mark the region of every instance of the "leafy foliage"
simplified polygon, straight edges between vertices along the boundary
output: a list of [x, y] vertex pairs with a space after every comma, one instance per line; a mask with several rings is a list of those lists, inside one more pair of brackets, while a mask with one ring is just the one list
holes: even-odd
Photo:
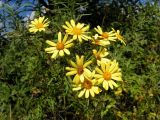
[[[160, 9], [157, 3], [151, 5], [149, 3], [142, 7], [135, 15], [129, 5], [126, 22], [120, 21], [116, 22], [114, 21], [104, 24], [103, 28], [110, 28], [114, 26], [122, 30], [128, 46], [122, 46], [118, 43], [109, 48], [113, 57], [118, 61], [123, 73], [123, 79], [124, 81], [121, 86], [113, 91], [107, 91], [104, 96], [98, 96], [95, 98], [91, 98], [88, 100], [81, 98], [80, 100], [72, 91], [70, 83], [71, 80], [65, 76], [65, 69], [60, 66], [62, 65], [66, 65], [68, 61], [60, 60], [53, 61], [44, 51], [45, 46], [46, 48], [45, 40], [56, 38], [55, 32], [62, 31], [61, 26], [66, 20], [70, 20], [70, 18], [78, 18], [75, 9], [76, 5], [76, 1], [73, 2], [65, 1], [66, 5], [62, 2], [55, 1], [57, 2], [54, 8], [54, 16], [48, 16], [51, 22], [51, 26], [47, 32], [34, 35], [29, 33], [27, 29], [17, 29], [13, 32], [8, 33], [7, 39], [9, 39], [8, 43], [1, 48], [0, 65], [1, 63], [0, 72], [0, 119], [4, 120], [8, 119], [41, 120], [48, 120], [53, 119], [57, 120], [62, 119], [105, 119], [111, 120], [116, 119], [122, 119], [126, 120], [131, 119], [144, 119], [152, 120], [160, 118], [160, 108], [158, 107], [160, 102], [160, 88], [159, 84], [160, 73], [159, 75], [160, 67], [159, 55], [160, 51], [160, 30], [159, 32], [160, 24]], [[90, 48], [79, 45], [75, 50], [78, 50], [80, 54], [91, 54], [86, 51]], [[96, 26], [93, 22], [91, 26]], [[120, 14], [115, 20], [123, 13], [118, 13]]]

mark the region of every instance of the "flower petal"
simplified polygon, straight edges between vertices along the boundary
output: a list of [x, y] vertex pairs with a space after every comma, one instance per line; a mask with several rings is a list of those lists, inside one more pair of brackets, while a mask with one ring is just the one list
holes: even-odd
[[64, 49], [64, 52], [69, 55], [70, 55], [70, 51], [68, 49]]
[[93, 86], [92, 89], [94, 92], [95, 93], [97, 94], [102, 90], [98, 88], [99, 87]]
[[110, 79], [108, 82], [110, 88], [113, 89], [113, 85]]
[[83, 73], [85, 77], [91, 77], [92, 74], [90, 70], [86, 68], [84, 68], [84, 72]]
[[104, 73], [97, 67], [95, 69], [97, 73], [102, 74]]
[[46, 43], [52, 46], [56, 46], [57, 44], [51, 41], [47, 40], [46, 39]]
[[91, 60], [87, 62], [83, 65], [84, 68], [91, 64], [93, 62]]
[[64, 56], [64, 51], [62, 50], [60, 50], [59, 53], [60, 56]]
[[80, 86], [72, 89], [73, 91], [77, 91], [81, 89], [83, 87]]
[[89, 90], [86, 90], [85, 94], [85, 98], [88, 98], [89, 96]]
[[119, 77], [111, 76], [111, 78], [117, 81], [123, 81], [121, 77]]
[[80, 76], [77, 74], [76, 74], [73, 80], [73, 83], [78, 84], [79, 84], [80, 80]]
[[85, 92], [85, 89], [84, 89], [81, 91], [80, 92], [78, 96], [79, 98], [83, 96]]
[[54, 47], [50, 47], [45, 49], [46, 52], [51, 51], [53, 51], [57, 49]]
[[67, 21], [65, 22], [68, 27], [71, 28], [72, 28], [71, 24]]
[[89, 91], [92, 97], [96, 96], [95, 95], [92, 89], [89, 90]]
[[75, 22], [72, 18], [72, 20], [70, 20], [72, 26], [75, 27]]
[[58, 34], [58, 42], [61, 42], [62, 40], [62, 35], [60, 31]]
[[105, 81], [103, 83], [103, 88], [106, 90], [108, 90], [109, 86], [108, 87], [108, 83], [109, 82]]
[[113, 80], [109, 81], [111, 82], [113, 86], [118, 87], [118, 86]]
[[84, 75], [82, 73], [80, 76], [80, 81], [83, 82], [84, 82]]
[[67, 72], [66, 75], [67, 76], [69, 76], [77, 74], [77, 71], [74, 70], [74, 71]]
[[52, 58], [56, 59], [58, 52], [58, 50], [55, 50], [51, 57]]
[[76, 63], [70, 60], [69, 63], [70, 63], [72, 67], [77, 68], [77, 67]]

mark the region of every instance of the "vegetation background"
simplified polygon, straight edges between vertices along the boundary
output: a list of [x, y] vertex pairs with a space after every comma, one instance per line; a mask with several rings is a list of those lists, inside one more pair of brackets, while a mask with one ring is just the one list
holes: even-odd
[[[7, 3], [11, 2], [9, 0], [0, 6], [0, 9], [4, 9], [0, 16], [0, 21], [4, 26], [1, 26], [0, 43], [0, 120], [160, 120], [160, 8], [159, 1], [150, 1], [143, 4], [138, 0], [112, 0], [108, 1], [102, 0], [48, 0], [48, 3], [42, 0], [38, 0], [34, 6], [28, 2], [23, 5], [21, 0], [16, 1], [17, 6], [21, 7], [29, 7], [36, 11], [36, 17], [45, 15], [51, 21], [48, 30], [44, 33], [31, 34], [26, 26], [27, 22], [24, 22], [23, 18], [14, 8]], [[118, 61], [123, 73], [123, 79], [124, 81], [120, 87], [111, 91], [106, 91], [105, 95], [87, 99], [83, 98], [79, 99], [74, 92], [72, 92], [69, 79], [65, 75], [65, 69], [61, 65], [66, 66], [66, 62], [62, 60], [51, 60], [49, 55], [44, 52], [44, 48], [46, 47], [45, 40], [55, 38], [58, 31], [63, 31], [62, 26], [64, 22], [73, 19], [90, 25], [92, 29], [98, 25], [102, 26], [105, 30], [109, 30], [113, 27], [122, 31], [124, 37], [127, 45], [125, 46], [121, 45], [120, 43], [114, 44], [109, 48], [111, 54]], [[88, 53], [86, 52], [87, 46], [77, 46], [79, 53], [87, 55]], [[42, 6], [45, 6], [45, 14], [42, 10]], [[3, 24], [8, 20], [10, 21], [6, 24]]]

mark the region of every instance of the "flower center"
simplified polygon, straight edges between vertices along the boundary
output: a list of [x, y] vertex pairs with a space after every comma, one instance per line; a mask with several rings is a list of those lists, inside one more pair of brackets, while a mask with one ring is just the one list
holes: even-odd
[[83, 83], [83, 87], [87, 89], [91, 89], [92, 85], [92, 82], [86, 79], [85, 79]]
[[101, 58], [99, 54], [97, 54], [96, 57], [97, 60], [101, 60]]
[[111, 73], [107, 71], [105, 72], [104, 72], [103, 76], [105, 80], [110, 80], [111, 78]]
[[37, 29], [43, 28], [43, 26], [44, 28], [43, 23], [37, 23], [36, 25]]
[[77, 68], [77, 72], [80, 76], [83, 72], [83, 66], [78, 66]]
[[73, 31], [73, 34], [77, 35], [81, 35], [82, 32], [81, 29], [80, 29], [76, 27], [74, 27], [72, 33]]
[[63, 50], [64, 48], [64, 44], [61, 42], [57, 43], [57, 46], [56, 46], [58, 50]]
[[104, 38], [108, 38], [109, 36], [107, 32], [104, 32], [104, 34], [103, 32], [101, 36]]

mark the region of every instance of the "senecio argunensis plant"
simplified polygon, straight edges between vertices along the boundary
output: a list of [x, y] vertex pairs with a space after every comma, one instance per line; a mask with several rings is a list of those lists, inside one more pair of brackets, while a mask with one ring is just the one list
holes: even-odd
[[[121, 35], [119, 30], [115, 31], [112, 27], [112, 31], [106, 31], [101, 28], [103, 27], [98, 26], [94, 28], [94, 35], [89, 29], [89, 25], [85, 25], [84, 23], [76, 23], [73, 19], [69, 21], [66, 21], [64, 25], [61, 26], [63, 27], [65, 32], [58, 32], [58, 39], [53, 41], [49, 40], [46, 40], [46, 43], [50, 46], [47, 48], [45, 48], [45, 52], [51, 54], [51, 58], [54, 60], [58, 59], [56, 58], [63, 59], [67, 59], [67, 60], [69, 64], [68, 66], [64, 66], [64, 65], [61, 67], [65, 67], [66, 71], [66, 76], [69, 76], [72, 80], [70, 84], [71, 84], [73, 92], [74, 91], [78, 91], [77, 94], [79, 98], [83, 96], [86, 98], [93, 97], [98, 94], [103, 94], [103, 91], [106, 90], [113, 89], [118, 86], [117, 82], [122, 82], [122, 74], [117, 61], [114, 58], [113, 60], [108, 58], [109, 52], [107, 48], [112, 42], [116, 42], [119, 41], [123, 44], [126, 45], [124, 39]], [[43, 17], [39, 17], [39, 18], [32, 21], [31, 20], [31, 25], [29, 25], [29, 31], [34, 33], [38, 32], [45, 31], [47, 26], [49, 25], [49, 21]], [[91, 45], [96, 46], [92, 51], [84, 51], [87, 52], [92, 53], [89, 58], [91, 59], [86, 60], [84, 55], [78, 55], [75, 51], [73, 52], [72, 53], [71, 48], [76, 47], [76, 45], [83, 44], [83, 42], [86, 42]], [[71, 55], [75, 56], [75, 59], [70, 58], [70, 60], [68, 60], [67, 56]]]

